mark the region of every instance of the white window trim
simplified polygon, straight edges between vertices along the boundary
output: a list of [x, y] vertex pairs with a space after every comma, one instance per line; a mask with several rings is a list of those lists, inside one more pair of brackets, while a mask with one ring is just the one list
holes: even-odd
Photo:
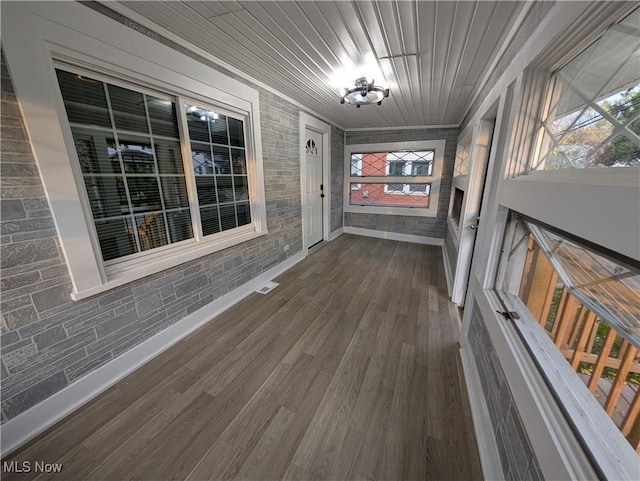
[[[345, 152], [344, 212], [393, 215], [435, 217], [438, 213], [438, 206], [441, 180], [444, 161], [445, 140], [431, 140], [427, 141], [398, 142], [380, 143], [356, 144], [345, 145]], [[434, 153], [432, 176], [399, 177], [369, 176], [351, 176], [351, 154], [356, 153], [365, 153], [403, 151], [425, 151], [433, 149]], [[351, 183], [361, 184], [372, 183], [382, 184], [397, 183], [426, 183], [431, 184], [429, 198], [429, 208], [408, 207], [368, 206], [350, 205]], [[413, 192], [409, 195], [425, 195], [418, 192]]]
[[[530, 165], [540, 156], [541, 147], [540, 143], [543, 115], [548, 107], [548, 97], [552, 79], [548, 70], [536, 67], [527, 69], [519, 76], [516, 91], [515, 119], [512, 130], [507, 163], [504, 175], [498, 183], [498, 202], [503, 206], [537, 220], [636, 260], [640, 260], [640, 217], [637, 212], [640, 201], [640, 167], [590, 168], [547, 170], [528, 170]], [[528, 92], [528, 98], [521, 97]]]
[[589, 181], [595, 173], [586, 171], [574, 172], [575, 177], [570, 179], [563, 173], [554, 178], [545, 172], [534, 175], [525, 175], [501, 182], [499, 204], [544, 223], [636, 260], [640, 260], [640, 217], [637, 212], [640, 201], [640, 168], [627, 167], [613, 170], [610, 175], [620, 178], [618, 183], [611, 177], [608, 183], [605, 178]]
[[[404, 182], [402, 182], [393, 180], [388, 183], [384, 184], [384, 192], [391, 195], [414, 196], [425, 196], [430, 195], [423, 191], [410, 191], [410, 184], [414, 183], [423, 184], [432, 184], [429, 182], [421, 182], [413, 181], [413, 178], [409, 183], [406, 177]], [[404, 184], [402, 190], [397, 190], [389, 189], [388, 186], [390, 184], [400, 184], [400, 183]]]
[[[45, 190], [52, 212], [73, 285], [72, 298], [78, 300], [260, 236], [267, 233], [259, 104], [259, 95], [256, 90], [104, 16], [76, 2], [13, 2], [3, 6], [4, 19], [11, 18], [11, 22], [3, 22], [3, 46]], [[83, 200], [84, 187], [77, 177], [77, 156], [69, 127], [54, 71], [54, 59], [100, 72], [108, 76], [205, 104], [210, 104], [246, 115], [247, 164], [252, 166], [254, 178], [250, 188], [252, 221], [253, 229], [249, 232], [239, 229], [198, 241], [180, 243], [149, 254], [133, 266], [111, 270], [105, 269], [94, 239], [91, 214]]]
[[[514, 327], [496, 313], [502, 309], [497, 293], [492, 290], [483, 290], [476, 277], [472, 276], [469, 281], [472, 287], [471, 305], [476, 301], [502, 366], [510, 389], [531, 441], [545, 479], [578, 479], [582, 480], [598, 478], [588, 457], [580, 445], [565, 416], [550, 391], [527, 349], [520, 339]], [[471, 316], [472, 309], [466, 309], [465, 319]], [[469, 340], [463, 339], [463, 343], [466, 348]], [[614, 479], [631, 479], [629, 478], [610, 478]]]
[[[600, 468], [608, 475], [608, 479], [632, 479], [633, 465], [638, 462], [636, 453], [579, 377], [518, 296], [506, 291], [511, 290], [515, 292], [519, 290], [526, 253], [526, 248], [521, 248], [509, 262], [510, 249], [506, 248], [500, 257], [494, 295], [502, 299], [509, 311], [516, 311], [520, 318], [513, 321], [526, 341], [521, 340], [516, 332], [512, 332], [513, 340], [531, 353], [531, 360], [538, 364], [540, 372], [545, 376], [553, 387], [559, 403], [567, 411], [567, 416], [588, 445], [588, 449], [599, 464]], [[516, 227], [515, 222], [510, 222], [506, 228], [511, 233]]]
[[[637, 187], [604, 186], [602, 181], [581, 185], [582, 179], [543, 179], [536, 172], [511, 179], [524, 171], [532, 151], [537, 118], [549, 75], [549, 63], [544, 71], [532, 63], [538, 59], [557, 63], [548, 50], [556, 45], [549, 43], [575, 25], [582, 25], [581, 33], [592, 37], [602, 18], [611, 15], [614, 9], [630, 5], [608, 3], [599, 5], [556, 2], [551, 12], [547, 14], [494, 85], [467, 124], [473, 126], [499, 97], [506, 94], [509, 84], [517, 80], [508, 135], [511, 141], [497, 158], [501, 168], [487, 172], [487, 186], [493, 185], [493, 176], [499, 176], [494, 197], [483, 203], [483, 221], [479, 225], [474, 255], [486, 259], [486, 266], [481, 274], [473, 268], [469, 281], [467, 306], [476, 301], [502, 367], [545, 479], [597, 479], [589, 460], [565, 420], [565, 416], [550, 393], [530, 354], [509, 322], [495, 312], [503, 309], [493, 288], [502, 245], [502, 240], [508, 208], [512, 209], [618, 252], [629, 252], [633, 242], [638, 257], [638, 203], [640, 199]], [[465, 309], [461, 342], [468, 348], [467, 338], [472, 309]], [[604, 467], [617, 461], [608, 451], [597, 463]], [[570, 40], [577, 43], [584, 40], [579, 36], [573, 36]], [[609, 479], [630, 479], [618, 474]], [[611, 210], [610, 205], [622, 206], [622, 210]], [[588, 11], [589, 28], [584, 28], [586, 19]], [[565, 36], [561, 51], [566, 51]], [[636, 177], [626, 182], [638, 182]], [[581, 204], [585, 209], [576, 211]], [[578, 175], [590, 175], [583, 171]], [[637, 460], [631, 466], [637, 468]]]

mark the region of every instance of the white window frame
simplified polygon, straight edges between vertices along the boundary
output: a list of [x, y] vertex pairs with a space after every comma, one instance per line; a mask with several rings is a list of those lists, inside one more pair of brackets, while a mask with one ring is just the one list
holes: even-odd
[[[570, 379], [573, 371], [564, 358], [550, 347], [548, 336], [534, 328], [530, 334], [531, 343], [527, 348], [511, 323], [496, 313], [505, 309], [498, 296], [496, 278], [509, 210], [514, 210], [532, 219], [636, 260], [640, 258], [640, 219], [637, 208], [640, 198], [640, 177], [635, 168], [526, 172], [532, 153], [550, 71], [560, 66], [548, 64], [551, 60], [540, 53], [549, 41], [572, 25], [585, 25], [579, 18], [591, 7], [559, 2], [545, 18], [545, 23], [531, 37], [514, 63], [504, 72], [469, 123], [480, 122], [480, 117], [496, 99], [506, 95], [509, 84], [516, 80], [515, 105], [509, 117], [508, 143], [498, 157], [500, 164], [488, 172], [487, 185], [498, 184], [485, 190], [484, 221], [480, 223], [468, 291], [468, 305], [477, 302], [531, 442], [545, 477], [557, 479], [591, 479], [597, 477], [591, 462], [566, 420], [570, 418], [588, 424], [590, 417]], [[591, 426], [583, 433], [593, 443], [591, 453], [602, 472], [610, 479], [631, 479], [637, 471], [637, 457], [626, 441], [612, 447], [606, 433], [607, 426]], [[564, 395], [573, 400], [561, 408], [543, 380], [534, 358], [562, 384], [567, 385]], [[591, 9], [588, 18], [598, 27], [603, 27], [615, 13], [631, 8], [629, 4], [607, 4], [607, 9]], [[522, 309], [518, 298], [506, 295], [506, 309], [518, 311], [521, 317], [516, 323], [536, 327], [537, 323], [527, 311]], [[572, 58], [582, 50], [576, 43], [581, 42], [585, 47], [594, 40], [597, 29], [584, 29], [586, 38], [573, 36]], [[463, 348], [468, 349], [467, 335], [473, 309], [465, 309], [463, 324]], [[590, 404], [591, 394], [583, 398]], [[484, 262], [485, 269], [475, 269]]]
[[[11, 22], [3, 22], [3, 46], [45, 190], [49, 201], [73, 285], [72, 298], [78, 300], [266, 234], [267, 228], [258, 91], [154, 40], [75, 2], [14, 2], [3, 6], [4, 19], [11, 18]], [[176, 112], [180, 120], [182, 103], [186, 101], [227, 111], [245, 118], [246, 151], [252, 221], [250, 225], [198, 239], [168, 245], [126, 262], [105, 268], [97, 241], [82, 179], [78, 177], [79, 165], [54, 69], [57, 60], [131, 84], [177, 97]], [[190, 147], [186, 145], [183, 124], [180, 132], [184, 160], [190, 161]]]
[[[509, 326], [515, 342], [521, 343], [529, 352], [533, 363], [537, 364], [537, 368], [553, 389], [553, 394], [559, 407], [564, 411], [568, 422], [572, 423], [587, 446], [578, 448], [590, 452], [599, 468], [608, 473], [615, 472], [619, 479], [633, 479], [628, 476], [633, 470], [634, 463], [638, 463], [637, 455], [609, 416], [604, 411], [596, 399], [576, 373], [519, 296], [506, 291], [510, 290], [515, 292], [519, 290], [526, 253], [526, 249], [521, 248], [509, 262], [509, 249], [506, 245], [498, 262], [498, 270], [495, 283], [495, 294], [509, 311], [518, 313], [518, 318], [511, 321], [515, 326]], [[514, 220], [506, 224], [504, 236], [507, 239], [517, 226]], [[611, 453], [616, 453], [617, 459], [612, 459]]]
[[[344, 211], [358, 213], [433, 217], [437, 216], [441, 178], [444, 161], [445, 140], [430, 140], [426, 141], [376, 143], [345, 145], [345, 153]], [[392, 177], [380, 176], [351, 176], [351, 154], [356, 153], [371, 153], [409, 151], [427, 151], [434, 150], [432, 176], [396, 176]], [[429, 196], [429, 207], [407, 207], [371, 206], [350, 205], [351, 184], [365, 184], [367, 183], [383, 184], [386, 193], [388, 184], [427, 183], [431, 185]], [[410, 192], [409, 195], [425, 196], [424, 192]], [[387, 191], [391, 194], [396, 193], [402, 195], [408, 195], [395, 191]], [[386, 163], [386, 172], [388, 173], [390, 163]], [[410, 163], [406, 162], [404, 168], [409, 168]]]
[[[356, 165], [358, 170], [362, 170], [362, 158], [358, 158]], [[356, 183], [351, 186], [351, 190], [357, 190], [361, 189], [361, 185], [360, 183]], [[349, 166], [350, 164], [349, 171], [350, 176], [351, 174], [351, 157], [349, 160]]]
[[[491, 264], [481, 280], [483, 289], [495, 289], [494, 295], [503, 299], [508, 309], [519, 313], [520, 319], [515, 321], [525, 340], [521, 341], [512, 326], [502, 327], [506, 335], [522, 345], [530, 359], [554, 387], [556, 398], [567, 419], [571, 421], [589, 446], [589, 450], [599, 468], [612, 479], [628, 479], [637, 467], [637, 455], [580, 380], [519, 297], [500, 290], [505, 278], [517, 277], [523, 272], [514, 272], [515, 261], [508, 267], [499, 251], [504, 232], [513, 227], [507, 223], [508, 210], [512, 210], [530, 218], [533, 222], [544, 224], [632, 259], [640, 260], [640, 217], [637, 212], [640, 201], [640, 167], [565, 169], [541, 171], [529, 170], [541, 154], [540, 142], [543, 118], [553, 86], [551, 70], [556, 70], [571, 60], [593, 41], [592, 37], [580, 47], [575, 47], [574, 55], [555, 66], [533, 64], [519, 75], [517, 86], [517, 106], [511, 132], [511, 142], [505, 150], [504, 170], [497, 186], [497, 220], [488, 228], [501, 234], [494, 236], [494, 243], [488, 242], [490, 233], [486, 231], [478, 233], [483, 237], [481, 250], [491, 251]], [[578, 469], [577, 459], [585, 456], [582, 447], [577, 446], [566, 453]], [[497, 270], [499, 275], [496, 284], [489, 276]], [[496, 324], [504, 324], [500, 316], [496, 316]], [[539, 387], [536, 395], [546, 389]], [[608, 24], [601, 24], [602, 31]]]

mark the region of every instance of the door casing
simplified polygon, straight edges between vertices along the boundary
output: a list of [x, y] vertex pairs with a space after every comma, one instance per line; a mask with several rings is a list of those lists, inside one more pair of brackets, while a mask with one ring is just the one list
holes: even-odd
[[[493, 152], [492, 143], [498, 107], [497, 101], [487, 112], [474, 129], [470, 160], [468, 185], [464, 195], [462, 212], [460, 220], [458, 244], [458, 254], [456, 268], [453, 277], [451, 300], [460, 307], [464, 306], [478, 226], [478, 219], [482, 216], [480, 211], [487, 173], [488, 166]], [[470, 226], [476, 225], [475, 230]]]
[[308, 221], [305, 210], [306, 196], [305, 180], [307, 175], [306, 170], [306, 129], [310, 129], [322, 135], [322, 159], [323, 171], [322, 176], [324, 191], [322, 223], [322, 239], [326, 241], [330, 240], [331, 223], [331, 125], [303, 112], [300, 112], [299, 119], [299, 146], [301, 195], [301, 203], [303, 254], [308, 255], [309, 245], [306, 234]]

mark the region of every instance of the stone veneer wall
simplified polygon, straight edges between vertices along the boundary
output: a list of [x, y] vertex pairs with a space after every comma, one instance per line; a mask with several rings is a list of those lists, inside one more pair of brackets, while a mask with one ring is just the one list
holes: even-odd
[[344, 140], [345, 132], [338, 128], [332, 126], [331, 137], [332, 144], [331, 149], [331, 232], [335, 231], [343, 227], [343, 199], [344, 177]]
[[[2, 292], [0, 330], [2, 395], [1, 410], [2, 422], [11, 419], [150, 337], [269, 269], [302, 249], [299, 152], [299, 108], [276, 95], [249, 82], [203, 59], [99, 4], [88, 1], [86, 5], [140, 32], [259, 90], [262, 127], [264, 177], [266, 190], [268, 234], [253, 240], [198, 259], [81, 301], [70, 300], [71, 283], [35, 160], [31, 150], [10, 76], [2, 54], [1, 209], [1, 284]], [[341, 201], [332, 208], [332, 226], [341, 226]], [[333, 160], [342, 163], [343, 153], [338, 144], [332, 146]], [[342, 143], [343, 132], [334, 128], [333, 137]], [[333, 192], [342, 192], [342, 179], [335, 179], [340, 184], [333, 187]], [[285, 253], [284, 244], [290, 244], [290, 249]]]
[[479, 307], [475, 301], [472, 308], [471, 321], [468, 336], [490, 415], [494, 434], [497, 444], [503, 472], [505, 479], [511, 481], [536, 481], [544, 479], [539, 463], [530, 443], [508, 383], [481, 315]]
[[443, 239], [447, 228], [446, 222], [448, 211], [457, 143], [459, 132], [458, 128], [422, 128], [420, 129], [356, 131], [347, 131], [345, 145], [356, 144], [428, 140], [446, 140], [438, 209], [436, 217], [405, 216], [377, 214], [368, 214], [348, 212], [344, 213], [344, 226], [363, 228], [374, 230]]

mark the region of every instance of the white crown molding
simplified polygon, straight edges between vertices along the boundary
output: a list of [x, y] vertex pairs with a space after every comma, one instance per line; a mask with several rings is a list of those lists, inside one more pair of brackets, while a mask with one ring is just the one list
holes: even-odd
[[460, 128], [460, 124], [438, 124], [436, 125], [429, 125], [407, 126], [383, 127], [359, 128], [352, 128], [342, 129], [346, 132], [371, 131], [400, 130], [410, 130], [433, 129], [456, 128]]

